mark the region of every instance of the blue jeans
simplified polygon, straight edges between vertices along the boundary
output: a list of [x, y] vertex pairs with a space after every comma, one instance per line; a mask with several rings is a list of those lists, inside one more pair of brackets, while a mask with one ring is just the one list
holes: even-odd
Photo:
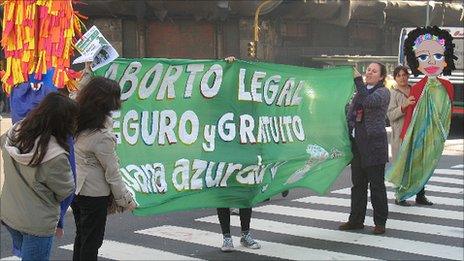
[[13, 254], [17, 256], [22, 258], [22, 260], [49, 260], [52, 245], [53, 241], [53, 236], [36, 236], [24, 233], [16, 230], [6, 225], [5, 226], [11, 235], [13, 242]]

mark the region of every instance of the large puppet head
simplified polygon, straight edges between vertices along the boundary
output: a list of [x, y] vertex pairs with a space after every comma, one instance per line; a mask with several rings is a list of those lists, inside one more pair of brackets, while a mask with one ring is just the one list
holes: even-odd
[[452, 41], [453, 38], [448, 31], [440, 29], [436, 26], [428, 26], [426, 27], [419, 27], [409, 32], [404, 44], [404, 52], [406, 56], [407, 62], [413, 74], [416, 76], [421, 73], [430, 76], [438, 76], [443, 72], [444, 75], [450, 75], [455, 66], [454, 62], [457, 58], [454, 54], [454, 45]]

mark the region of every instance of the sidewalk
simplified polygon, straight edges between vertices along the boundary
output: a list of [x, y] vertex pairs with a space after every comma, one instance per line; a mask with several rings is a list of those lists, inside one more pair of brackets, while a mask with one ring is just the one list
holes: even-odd
[[463, 156], [464, 154], [464, 139], [450, 139], [445, 142], [445, 147], [444, 151], [442, 155], [457, 156]]

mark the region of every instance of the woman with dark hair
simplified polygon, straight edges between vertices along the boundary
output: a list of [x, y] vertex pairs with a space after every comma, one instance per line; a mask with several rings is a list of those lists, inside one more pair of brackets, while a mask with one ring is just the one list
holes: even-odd
[[72, 194], [75, 187], [68, 156], [70, 149], [67, 138], [74, 133], [78, 108], [76, 103], [70, 99], [57, 93], [49, 93], [23, 120], [18, 122], [5, 134], [0, 139], [4, 165], [5, 182], [1, 197], [1, 221], [5, 224], [13, 239], [13, 253], [25, 260], [49, 260], [50, 251], [60, 214], [60, 202]]
[[121, 93], [118, 82], [101, 77], [94, 77], [80, 91], [76, 99], [80, 107], [80, 111], [77, 120], [77, 127], [75, 147], [77, 171], [77, 181], [76, 196], [72, 206], [76, 227], [76, 234], [74, 244], [73, 260], [97, 260], [98, 250], [103, 242], [107, 216], [109, 207], [114, 203], [120, 208], [131, 211], [136, 205], [132, 195], [126, 187], [119, 172], [119, 163], [115, 152], [116, 146], [116, 140], [112, 130], [112, 120], [110, 116], [111, 111], [120, 109], [121, 103], [120, 99]]
[[[397, 155], [401, 142], [400, 135], [402, 126], [403, 126], [404, 115], [407, 107], [415, 102], [414, 97], [409, 96], [411, 86], [408, 83], [409, 73], [407, 67], [400, 65], [394, 69], [393, 73], [393, 77], [396, 82], [396, 86], [391, 90], [391, 97], [389, 107], [387, 113], [390, 123], [392, 129], [391, 134], [392, 163], [396, 160]], [[395, 200], [395, 204], [403, 206], [411, 206], [408, 202], [404, 200], [401, 201]]]
[[[454, 46], [451, 35], [446, 30], [442, 30], [435, 26], [430, 27], [417, 27], [409, 33], [405, 41], [404, 50], [409, 65], [413, 74], [423, 73], [426, 77], [411, 87], [410, 95], [415, 102], [406, 107], [403, 126], [400, 136], [402, 143], [396, 160], [387, 173], [386, 178], [396, 186], [396, 200], [403, 201], [422, 190], [433, 173], [444, 148], [444, 144], [449, 133], [451, 118], [451, 104], [454, 94], [452, 84], [447, 80], [436, 77], [442, 73], [447, 76], [455, 69], [454, 60], [458, 58], [454, 54]], [[423, 197], [415, 203], [429, 205], [433, 204]]]
[[385, 165], [388, 160], [388, 146], [387, 135], [385, 127], [385, 120], [388, 106], [390, 99], [390, 94], [384, 83], [387, 72], [385, 67], [382, 63], [373, 62], [368, 67], [365, 74], [365, 83], [357, 70], [354, 68], [354, 80], [356, 88], [356, 93], [350, 105], [348, 112], [348, 119], [351, 136], [353, 157], [351, 164], [352, 180], [353, 186], [351, 190], [351, 211], [348, 222], [339, 226], [339, 230], [351, 230], [364, 228], [364, 222], [367, 204], [367, 197], [368, 185], [370, 185], [371, 197], [371, 202], [373, 207], [375, 228], [373, 230], [373, 234], [381, 234], [385, 233], [385, 226], [388, 214], [388, 210], [386, 190], [384, 181]]

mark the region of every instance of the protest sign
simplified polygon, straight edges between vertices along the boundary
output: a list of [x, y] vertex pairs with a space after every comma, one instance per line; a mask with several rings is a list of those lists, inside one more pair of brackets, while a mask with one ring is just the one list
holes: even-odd
[[86, 62], [92, 62], [90, 68], [94, 71], [109, 63], [115, 59], [119, 56], [117, 52], [98, 29], [96, 26], [92, 26], [82, 37], [76, 44], [76, 48], [82, 55], [74, 60], [73, 64], [76, 64]]
[[345, 115], [345, 107], [354, 91], [352, 67], [314, 69], [285, 65], [243, 61], [227, 62], [220, 60], [146, 59], [118, 59], [108, 65], [97, 70], [96, 74], [118, 81], [122, 89], [123, 106], [121, 110], [113, 114], [114, 126], [118, 144], [117, 152], [120, 159], [121, 175], [134, 195], [139, 206], [134, 214], [144, 215], [207, 207], [249, 207], [285, 190], [298, 187], [304, 187], [321, 194], [326, 192], [352, 158], [351, 149]]

